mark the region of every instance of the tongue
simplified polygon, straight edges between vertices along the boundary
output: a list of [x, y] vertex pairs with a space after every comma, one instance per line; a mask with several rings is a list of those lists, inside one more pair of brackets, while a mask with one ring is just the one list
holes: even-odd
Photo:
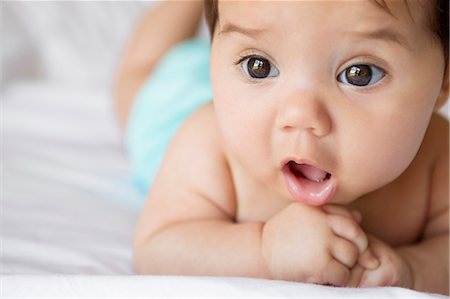
[[327, 172], [310, 165], [306, 164], [298, 164], [294, 165], [296, 171], [300, 173], [306, 178], [309, 180], [317, 182], [323, 181], [327, 176]]

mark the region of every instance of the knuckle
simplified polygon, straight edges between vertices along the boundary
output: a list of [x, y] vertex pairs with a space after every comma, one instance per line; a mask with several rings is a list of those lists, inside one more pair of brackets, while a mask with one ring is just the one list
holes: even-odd
[[350, 226], [349, 230], [350, 238], [355, 241], [357, 246], [360, 253], [367, 249], [368, 245], [368, 241], [366, 236], [360, 227], [355, 223], [354, 223]]
[[347, 241], [343, 241], [339, 242], [335, 242], [334, 249], [333, 247], [334, 255], [341, 258], [339, 259], [348, 267], [352, 267], [357, 263], [359, 256], [359, 252], [357, 247], [353, 244]]
[[357, 224], [352, 221], [349, 221], [348, 228], [347, 227], [349, 237], [352, 239], [358, 239], [362, 237], [363, 237], [363, 235], [360, 228]]

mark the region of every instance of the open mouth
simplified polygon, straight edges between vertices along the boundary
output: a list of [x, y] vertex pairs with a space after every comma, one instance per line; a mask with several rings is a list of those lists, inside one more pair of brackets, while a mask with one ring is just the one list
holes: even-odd
[[308, 164], [297, 164], [297, 163], [293, 161], [289, 161], [287, 165], [291, 173], [298, 178], [302, 178], [318, 183], [322, 182], [331, 178], [331, 174], [325, 171]]
[[282, 171], [284, 175], [288, 190], [294, 199], [300, 202], [312, 205], [322, 205], [330, 201], [336, 189], [337, 184], [336, 180], [331, 173], [309, 164], [305, 163], [298, 163], [292, 160], [285, 164]]

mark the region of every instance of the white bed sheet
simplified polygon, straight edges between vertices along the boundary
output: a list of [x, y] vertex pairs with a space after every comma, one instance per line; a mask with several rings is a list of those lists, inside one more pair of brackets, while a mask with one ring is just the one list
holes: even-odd
[[161, 276], [69, 276], [11, 276], [4, 279], [3, 286], [4, 294], [22, 298], [140, 298], [272, 298], [405, 298], [447, 298], [443, 296], [427, 294], [400, 288], [368, 288], [364, 289], [338, 288], [292, 282], [242, 278]]
[[27, 273], [34, 274], [53, 273], [128, 274], [132, 272], [130, 265], [131, 254], [130, 250], [131, 234], [141, 197], [133, 187], [128, 171], [128, 167], [120, 140], [120, 132], [115, 121], [109, 94], [84, 86], [64, 86], [43, 82], [25, 82], [8, 87], [2, 94], [3, 128], [2, 152], [3, 156], [2, 237], [3, 245], [1, 273]]
[[234, 297], [321, 298], [328, 297], [351, 298], [433, 298], [446, 297], [398, 288], [345, 289], [287, 282], [240, 278], [156, 276], [134, 276], [131, 261], [131, 243], [134, 224], [143, 200], [132, 184], [127, 161], [121, 140], [121, 133], [114, 116], [111, 95], [103, 89], [86, 86], [70, 86], [47, 82], [22, 82], [8, 87], [1, 92], [2, 118], [1, 263], [0, 298], [79, 298], [108, 297], [112, 298], [159, 297]]

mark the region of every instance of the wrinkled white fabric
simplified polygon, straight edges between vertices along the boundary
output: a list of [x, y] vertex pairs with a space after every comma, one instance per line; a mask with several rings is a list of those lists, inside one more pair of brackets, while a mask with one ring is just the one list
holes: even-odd
[[30, 273], [34, 274], [55, 273], [131, 274], [131, 237], [138, 209], [143, 200], [132, 184], [118, 126], [112, 108], [111, 97], [106, 93], [96, 90], [33, 82], [13, 85], [1, 94], [2, 112], [2, 163], [3, 176], [2, 193], [2, 273]]

